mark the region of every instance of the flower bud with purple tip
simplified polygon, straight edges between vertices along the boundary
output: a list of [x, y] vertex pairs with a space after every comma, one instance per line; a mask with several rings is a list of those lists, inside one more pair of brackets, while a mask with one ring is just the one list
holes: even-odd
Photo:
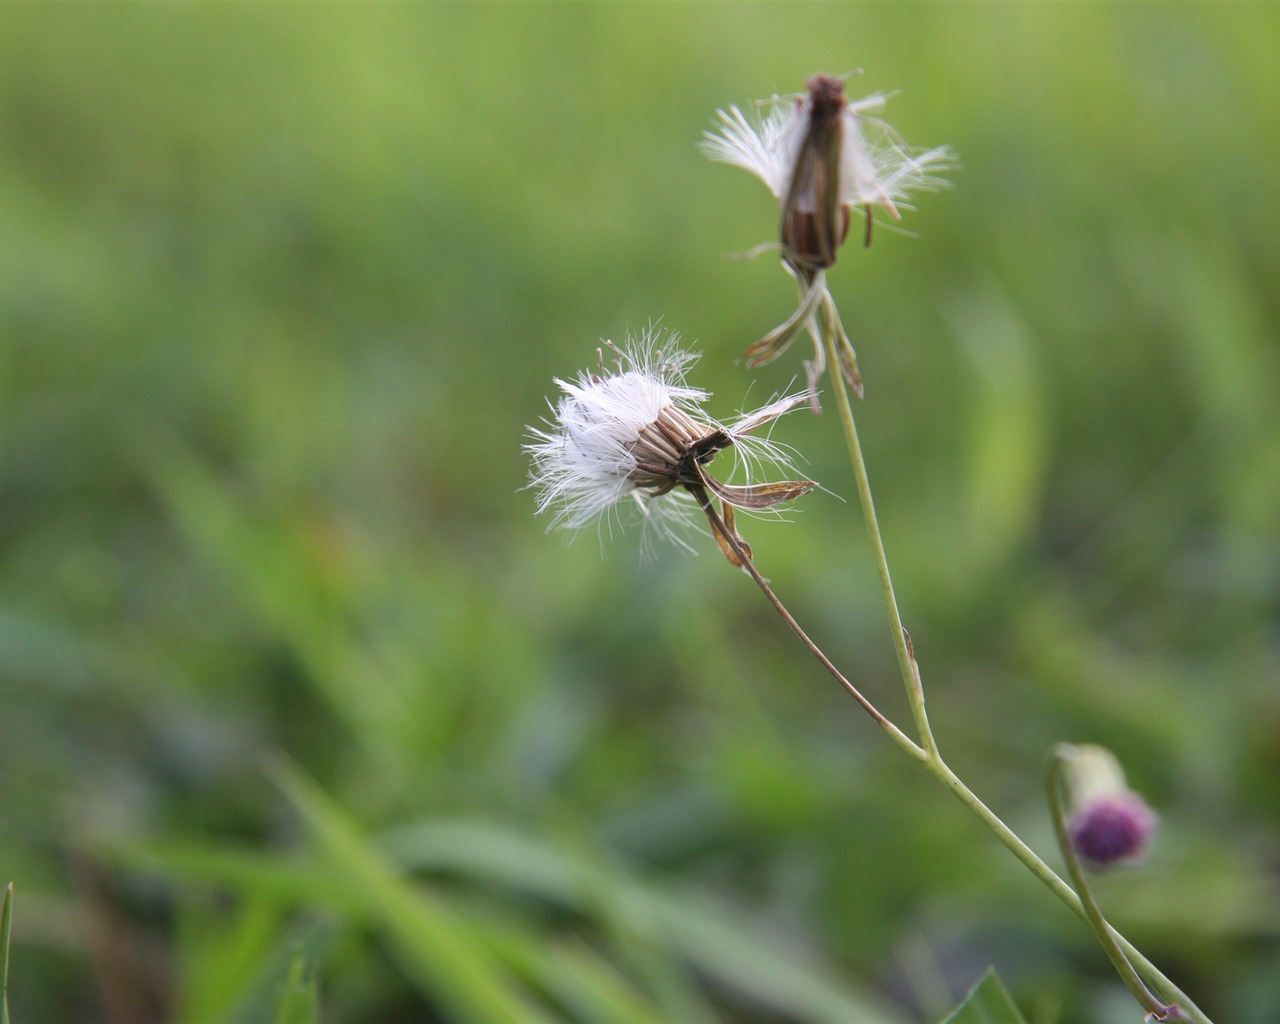
[[1082, 862], [1095, 870], [1105, 870], [1118, 865], [1132, 864], [1141, 858], [1158, 824], [1158, 817], [1141, 796], [1127, 787], [1123, 771], [1115, 757], [1106, 749], [1092, 745], [1080, 745], [1070, 763], [1067, 774], [1072, 809], [1067, 822], [1067, 829], [1073, 849]]

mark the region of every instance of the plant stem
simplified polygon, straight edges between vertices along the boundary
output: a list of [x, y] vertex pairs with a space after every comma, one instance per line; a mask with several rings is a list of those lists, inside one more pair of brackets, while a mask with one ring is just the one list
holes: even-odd
[[[974, 815], [980, 819], [1023, 865], [1074, 913], [1083, 920], [1089, 922], [1088, 914], [1082, 901], [1075, 891], [1036, 854], [992, 811], [963, 782], [938, 756], [923, 762], [925, 769], [952, 792]], [[1201, 1024], [1213, 1024], [1202, 1010], [1118, 931], [1104, 922], [1107, 932], [1128, 958], [1147, 979], [1167, 1003], [1177, 1003], [1185, 1018]]]
[[716, 509], [706, 488], [700, 485], [686, 485], [714, 528], [737, 556], [741, 564], [781, 617], [809, 651], [893, 740], [917, 761], [925, 761], [927, 753], [881, 713], [835, 665], [797, 622], [753, 564], [750, 553], [739, 538]]
[[10, 1020], [7, 998], [8, 971], [14, 885], [11, 881], [4, 890], [3, 903], [0, 913], [0, 1024], [9, 1024]]
[[[978, 817], [1030, 872], [1080, 918], [1091, 924], [1088, 911], [1077, 893], [1024, 843], [1009, 827], [974, 794], [943, 760], [928, 720], [921, 677], [908, 634], [904, 629], [892, 581], [883, 539], [878, 525], [867, 470], [846, 386], [840, 371], [838, 342], [843, 334], [831, 304], [822, 308], [822, 331], [839, 414], [856, 481], [863, 517], [876, 561], [880, 583], [892, 631], [900, 672], [925, 756], [919, 759], [927, 771]], [[1187, 996], [1121, 934], [1104, 921], [1100, 925], [1167, 1003], [1176, 1003], [1183, 1016], [1199, 1024], [1213, 1024]]]
[[879, 579], [889, 619], [899, 666], [920, 742], [931, 758], [938, 759], [938, 749], [929, 724], [923, 689], [897, 603], [885, 549], [876, 514], [867, 471], [848, 394], [842, 374], [835, 327], [828, 314], [824, 319], [823, 332], [831, 378], [834, 383], [837, 404], [856, 480], [860, 503], [876, 562]]
[[1051, 754], [1047, 783], [1048, 798], [1060, 849], [1076, 892], [1080, 898], [1087, 917], [1114, 968], [1139, 1003], [1157, 1020], [1184, 1020], [1179, 1005], [1165, 1006], [1147, 988], [1119, 946], [1093, 894], [1070, 837], [1063, 797], [1065, 783], [1064, 774], [1068, 765], [1077, 755], [1077, 748], [1070, 744], [1060, 743], [1055, 746]]

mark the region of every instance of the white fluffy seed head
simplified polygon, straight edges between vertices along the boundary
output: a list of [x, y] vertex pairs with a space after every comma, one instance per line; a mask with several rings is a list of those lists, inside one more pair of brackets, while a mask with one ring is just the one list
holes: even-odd
[[584, 372], [574, 381], [555, 380], [564, 395], [552, 406], [553, 416], [544, 428], [530, 428], [531, 441], [524, 446], [532, 458], [531, 484], [538, 492], [538, 513], [553, 512], [552, 525], [575, 530], [615, 510], [619, 503], [633, 497], [641, 511], [662, 533], [685, 521], [693, 506], [680, 494], [654, 502], [651, 487], [637, 481], [636, 444], [643, 429], [656, 421], [663, 408], [671, 406], [702, 420], [701, 406], [709, 394], [685, 384], [685, 373], [697, 357], [676, 347], [677, 336], [671, 334], [659, 350], [659, 336], [652, 330], [617, 352], [620, 363], [616, 374]]
[[[924, 150], [907, 147], [887, 123], [867, 114], [884, 106], [886, 96], [874, 94], [846, 105], [841, 113], [842, 123], [839, 194], [842, 203], [849, 206], [879, 205], [896, 218], [913, 192], [935, 190], [947, 184], [936, 175], [951, 166], [952, 153], [947, 146]], [[780, 202], [789, 195], [798, 157], [810, 125], [810, 98], [803, 95], [790, 102], [774, 96], [768, 115], [752, 121], [735, 106], [717, 112], [720, 122], [717, 132], [706, 132], [699, 147], [710, 159], [742, 167], [761, 179]]]
[[531, 457], [530, 486], [538, 492], [537, 512], [552, 514], [551, 526], [577, 530], [600, 518], [603, 526], [620, 520], [620, 510], [629, 505], [639, 510], [645, 526], [688, 548], [678, 534], [699, 510], [684, 488], [643, 467], [639, 458], [653, 457], [650, 427], [676, 409], [676, 418], [703, 438], [722, 431], [738, 454], [738, 468], [748, 480], [761, 466], [792, 468], [781, 449], [765, 437], [747, 437], [804, 401], [804, 395], [786, 396], [727, 425], [715, 422], [702, 409], [710, 393], [687, 385], [685, 375], [697, 356], [676, 347], [677, 335], [661, 336], [653, 329], [617, 351], [617, 371], [583, 372], [574, 381], [555, 380], [562, 393], [544, 426], [530, 428], [525, 449]]

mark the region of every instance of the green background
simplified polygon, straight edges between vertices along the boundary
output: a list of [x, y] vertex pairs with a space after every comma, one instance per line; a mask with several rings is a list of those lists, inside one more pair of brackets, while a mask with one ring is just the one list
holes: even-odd
[[[694, 146], [718, 107], [800, 89], [810, 73], [865, 68], [850, 92], [895, 91], [885, 115], [911, 144], [954, 146], [962, 167], [867, 252], [851, 245], [830, 278], [868, 383], [858, 414], [886, 542], [943, 752], [959, 774], [1055, 866], [1041, 775], [1056, 740], [1094, 741], [1114, 749], [1163, 822], [1144, 868], [1102, 878], [1098, 894], [1121, 930], [1220, 1021], [1261, 1022], [1280, 1016], [1280, 627], [1280, 187], [1280, 11], [1266, 4], [561, 4], [6, 5], [0, 12], [0, 876], [17, 884], [9, 1001], [16, 1021], [270, 1020], [284, 993], [324, 1020], [936, 1020], [993, 963], [1032, 1022], [1140, 1021], [1088, 932], [839, 692], [707, 540], [699, 558], [663, 546], [642, 560], [638, 532], [587, 532], [570, 545], [534, 517], [521, 441], [560, 377], [593, 363], [596, 345], [658, 319], [705, 354], [692, 376], [724, 419], [791, 383], [800, 350], [753, 375], [734, 358], [793, 307], [794, 290], [774, 258], [725, 259], [773, 238], [778, 210], [759, 181], [701, 158]], [[797, 412], [774, 430], [822, 485], [782, 522], [743, 522], [763, 573], [834, 659], [904, 727], [909, 720], [836, 419]]]

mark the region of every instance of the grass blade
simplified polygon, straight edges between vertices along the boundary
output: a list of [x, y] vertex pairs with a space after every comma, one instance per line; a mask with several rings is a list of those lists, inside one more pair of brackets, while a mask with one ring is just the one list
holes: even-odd
[[319, 1024], [320, 1017], [318, 984], [315, 977], [307, 972], [305, 955], [299, 952], [292, 960], [273, 1024]]
[[462, 1021], [507, 1021], [536, 1022], [548, 1019], [516, 987], [502, 963], [458, 916], [423, 886], [409, 882], [399, 869], [369, 842], [355, 822], [308, 777], [290, 762], [279, 760], [269, 765], [269, 774], [303, 816], [340, 872], [344, 875], [352, 895], [362, 900], [377, 923], [391, 935], [408, 977], [433, 1004], [438, 1003], [450, 1018]]
[[1025, 1024], [1025, 1020], [1017, 1008], [1005, 987], [993, 969], [990, 968], [943, 1024]]
[[10, 1020], [7, 1002], [7, 992], [12, 904], [14, 885], [10, 881], [5, 890], [3, 908], [0, 912], [0, 1024], [9, 1024]]

